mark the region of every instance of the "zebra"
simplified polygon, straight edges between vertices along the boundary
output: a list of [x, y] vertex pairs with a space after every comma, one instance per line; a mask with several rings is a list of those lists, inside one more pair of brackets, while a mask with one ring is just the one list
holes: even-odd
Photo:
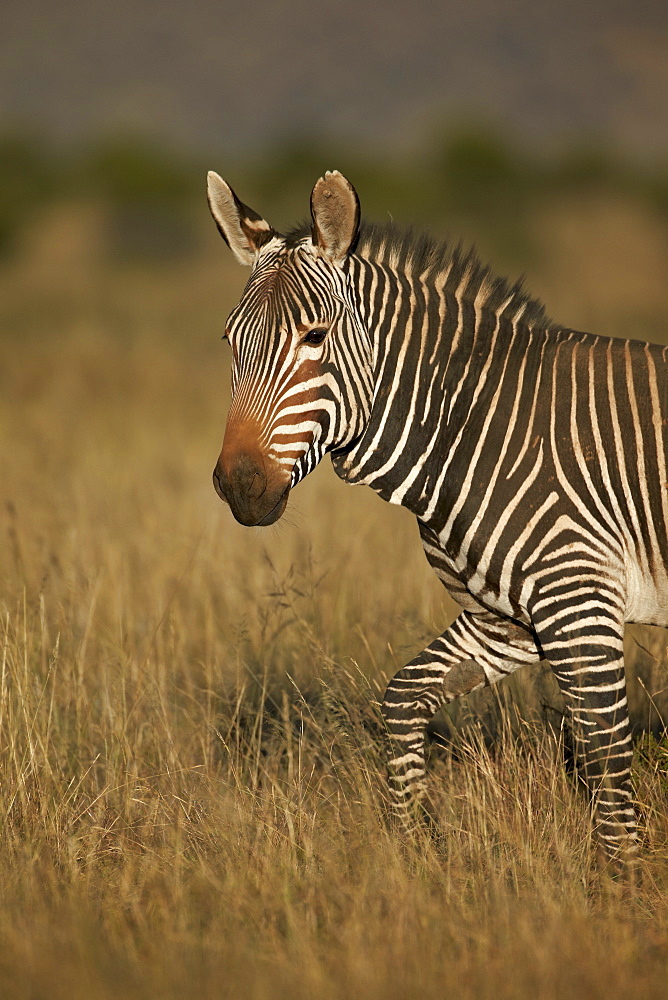
[[336, 473], [347, 483], [368, 485], [387, 502], [404, 506], [416, 516], [426, 558], [462, 611], [451, 625], [390, 680], [381, 706], [389, 737], [388, 790], [392, 814], [411, 829], [426, 813], [426, 727], [440, 707], [543, 657], [554, 671], [570, 717], [579, 767], [589, 791], [598, 841], [606, 862], [622, 869], [638, 855], [639, 843], [631, 780], [632, 743], [623, 666], [624, 622], [668, 625], [668, 379], [665, 347], [577, 332], [554, 323], [522, 286], [494, 276], [473, 252], [387, 225], [361, 222], [358, 194], [341, 172], [328, 170], [311, 191], [311, 220], [283, 236], [240, 200], [216, 172], [208, 175], [208, 202], [217, 227], [238, 260], [252, 269], [245, 290], [229, 317], [225, 334], [232, 348], [232, 398], [222, 449], [213, 474], [215, 490], [243, 525], [270, 525], [284, 514], [290, 491], [329, 453]]

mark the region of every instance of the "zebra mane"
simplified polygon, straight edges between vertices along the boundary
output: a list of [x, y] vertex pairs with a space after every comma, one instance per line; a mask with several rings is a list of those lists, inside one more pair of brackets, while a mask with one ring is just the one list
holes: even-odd
[[[528, 324], [551, 328], [553, 324], [540, 301], [525, 291], [522, 278], [514, 282], [494, 274], [489, 266], [481, 262], [474, 246], [467, 246], [461, 243], [454, 245], [444, 240], [437, 240], [428, 234], [401, 227], [392, 222], [380, 224], [362, 220], [354, 250], [362, 256], [378, 263], [390, 264], [408, 273], [425, 275], [432, 280], [447, 271], [446, 289], [459, 289], [459, 295], [470, 302], [482, 293], [486, 305], [493, 310], [507, 302], [506, 315], [521, 315], [522, 320]], [[293, 228], [285, 237], [287, 247], [294, 247], [311, 233], [311, 222], [304, 222]]]

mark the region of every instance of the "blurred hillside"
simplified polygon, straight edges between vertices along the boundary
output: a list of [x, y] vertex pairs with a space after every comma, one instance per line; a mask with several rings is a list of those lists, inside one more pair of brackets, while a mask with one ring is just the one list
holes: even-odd
[[3, 0], [0, 39], [0, 126], [29, 120], [45, 135], [63, 142], [97, 135], [106, 127], [129, 128], [170, 139], [186, 149], [258, 150], [286, 135], [319, 131], [370, 150], [410, 149], [426, 128], [445, 118], [481, 115], [541, 145], [561, 144], [576, 134], [608, 135], [614, 144], [640, 158], [667, 151], [668, 140], [668, 8], [662, 0], [587, 0], [516, 0], [510, 5], [493, 0], [435, 3], [430, 0], [328, 0], [316, 5], [305, 0], [251, 0], [243, 5], [219, 0], [164, 0], [159, 5], [122, 0], [112, 5], [96, 0], [70, 0], [64, 5], [41, 0]]

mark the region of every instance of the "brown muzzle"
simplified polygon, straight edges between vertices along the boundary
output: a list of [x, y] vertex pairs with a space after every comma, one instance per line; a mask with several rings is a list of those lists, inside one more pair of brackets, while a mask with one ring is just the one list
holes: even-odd
[[266, 526], [278, 520], [283, 513], [287, 504], [290, 485], [290, 479], [285, 470], [264, 455], [257, 443], [259, 428], [254, 424], [228, 425], [221, 453], [213, 473], [213, 481], [217, 494], [229, 505], [236, 520], [247, 526]]

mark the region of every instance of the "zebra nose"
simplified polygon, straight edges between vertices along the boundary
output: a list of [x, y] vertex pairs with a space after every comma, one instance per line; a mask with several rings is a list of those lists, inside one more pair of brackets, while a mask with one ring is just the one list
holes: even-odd
[[228, 502], [223, 483], [224, 483], [224, 479], [220, 463], [219, 461], [214, 468], [212, 476], [214, 488], [217, 494], [224, 502]]
[[222, 453], [213, 472], [213, 480], [216, 491], [221, 498], [234, 506], [243, 508], [258, 501], [267, 490], [267, 477], [262, 462], [254, 457], [246, 454], [227, 456]]
[[254, 474], [247, 492], [248, 497], [252, 500], [258, 500], [266, 490], [266, 477], [263, 470], [257, 470]]
[[261, 464], [249, 455], [243, 454], [236, 457], [236, 460], [228, 472], [228, 480], [236, 497], [243, 501], [257, 501], [265, 491], [267, 483], [265, 474]]
[[228, 504], [235, 519], [244, 525], [265, 526], [273, 523], [281, 517], [287, 504], [290, 482], [280, 467], [267, 461], [260, 453], [236, 452], [230, 453], [224, 447], [213, 474], [214, 487], [220, 498]]

